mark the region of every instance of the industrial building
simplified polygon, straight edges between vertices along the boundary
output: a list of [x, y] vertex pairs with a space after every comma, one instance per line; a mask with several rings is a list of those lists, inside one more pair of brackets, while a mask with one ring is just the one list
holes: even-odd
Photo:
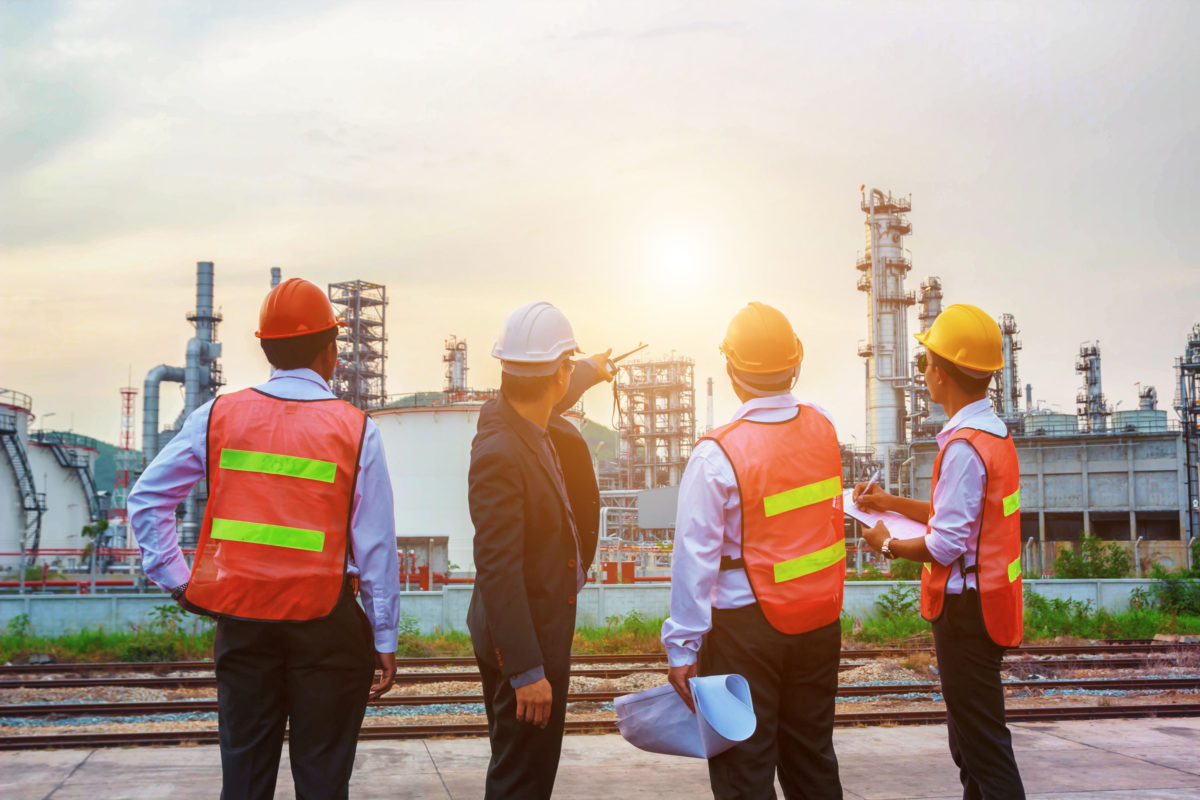
[[106, 498], [97, 492], [93, 478], [93, 466], [99, 453], [96, 441], [70, 433], [30, 430], [35, 418], [31, 396], [9, 389], [0, 389], [0, 439], [4, 453], [0, 458], [0, 570], [15, 570], [21, 565], [30, 566], [37, 557], [67, 567], [78, 566], [78, 553], [91, 542], [82, 535], [83, 527], [106, 517]]
[[[1026, 545], [1025, 567], [1030, 572], [1051, 572], [1057, 548], [1086, 535], [1128, 543], [1137, 566], [1156, 560], [1173, 567], [1185, 563], [1187, 543], [1198, 534], [1196, 469], [1200, 427], [1200, 324], [1193, 329], [1184, 356], [1176, 362], [1180, 383], [1176, 404], [1183, 426], [1167, 419], [1167, 411], [1158, 409], [1155, 387], [1141, 388], [1136, 409], [1113, 410], [1103, 393], [1100, 342], [1083, 342], [1074, 366], [1083, 381], [1076, 398], [1077, 414], [1067, 415], [1033, 407], [1031, 386], [1025, 385], [1025, 404], [1021, 405], [1018, 326], [1011, 313], [998, 317], [1006, 365], [996, 376], [990, 393], [994, 408], [1010, 428], [1021, 463], [1021, 516]], [[860, 480], [876, 467], [883, 467], [888, 488], [910, 496], [927, 498], [938, 446], [934, 436], [946, 422], [944, 411], [930, 401], [915, 363], [921, 347], [908, 341], [906, 311], [919, 300], [903, 284], [912, 265], [902, 238], [913, 230], [905, 215], [912, 209], [911, 199], [872, 189], [864, 194], [859, 206], [866, 215], [867, 253], [857, 259], [858, 288], [868, 294], [868, 337], [858, 348], [865, 361], [867, 448], [843, 448], [844, 480]], [[943, 288], [940, 279], [931, 276], [920, 283], [920, 330], [927, 330], [942, 308]]]
[[338, 320], [345, 325], [338, 330], [338, 359], [331, 386], [336, 396], [363, 410], [373, 409], [384, 404], [386, 396], [386, 319], [387, 295], [385, 286], [360, 280], [328, 284], [328, 295]]

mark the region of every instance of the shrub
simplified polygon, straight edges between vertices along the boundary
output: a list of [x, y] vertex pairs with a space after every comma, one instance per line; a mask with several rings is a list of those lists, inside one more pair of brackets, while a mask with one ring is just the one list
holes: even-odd
[[875, 600], [874, 604], [883, 619], [893, 619], [919, 613], [920, 603], [919, 591], [914, 586], [900, 585], [894, 585], [885, 593]]
[[1128, 551], [1118, 542], [1102, 543], [1100, 538], [1084, 535], [1081, 542], [1079, 555], [1070, 550], [1063, 550], [1057, 557], [1054, 566], [1057, 578], [1096, 579], [1129, 577], [1132, 567], [1132, 558]]

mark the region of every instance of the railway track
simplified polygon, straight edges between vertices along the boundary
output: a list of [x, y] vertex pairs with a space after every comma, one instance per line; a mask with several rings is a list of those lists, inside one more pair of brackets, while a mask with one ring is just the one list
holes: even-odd
[[[195, 688], [211, 688], [216, 686], [215, 676], [210, 673], [205, 675], [161, 675], [132, 677], [125, 675], [106, 675], [98, 677], [41, 677], [31, 676], [0, 679], [0, 689], [127, 687], [166, 689]], [[1163, 656], [1154, 654], [1111, 657], [1030, 659], [1010, 658], [1004, 662], [1010, 667], [1020, 665], [1033, 666], [1043, 669], [1069, 670], [1094, 668], [1125, 669], [1145, 668], [1159, 662]], [[410, 685], [440, 682], [476, 682], [480, 680], [479, 672], [473, 670], [449, 672], [426, 671], [420, 672], [397, 672], [396, 684]], [[663, 661], [632, 667], [606, 667], [572, 670], [572, 676], [611, 679], [625, 677], [633, 674], [664, 670], [666, 665]], [[867, 660], [842, 662], [839, 667], [842, 672], [866, 664]]]
[[[0, 706], [0, 718], [129, 717], [185, 713], [210, 713], [218, 711], [216, 699], [207, 700], [94, 703], [53, 703]], [[1200, 678], [1119, 678], [1115, 679], [1014, 681], [1004, 683], [1006, 688], [1015, 690], [1086, 689], [1132, 691], [1200, 691]], [[843, 685], [838, 688], [838, 697], [867, 697], [906, 694], [933, 694], [942, 692], [938, 683], [912, 683], [879, 685]], [[480, 695], [402, 695], [382, 698], [370, 704], [375, 708], [424, 706], [430, 705], [483, 704], [484, 698]], [[568, 696], [568, 703], [593, 702], [610, 702], [625, 692], [580, 692]]]
[[[159, 732], [130, 732], [0, 737], [0, 750], [22, 750], [56, 748], [88, 748], [193, 744], [213, 744], [217, 742], [217, 731], [163, 731]], [[1101, 706], [1009, 709], [1007, 716], [1008, 722], [1023, 722], [1127, 718], [1200, 716], [1200, 704], [1161, 704], [1157, 705]], [[423, 738], [473, 737], [487, 735], [487, 725], [482, 723], [453, 723], [449, 724], [363, 727], [359, 740], [386, 740]], [[946, 717], [943, 711], [886, 711], [837, 714], [835, 724], [840, 727], [888, 724], [893, 725], [941, 724]], [[613, 720], [567, 720], [565, 730], [574, 733], [612, 733], [617, 730]]]
[[[24, 665], [0, 665], [0, 676], [68, 673], [77, 674], [119, 672], [147, 672], [154, 673], [211, 671], [214, 663], [208, 659], [192, 661], [67, 663]], [[1175, 654], [1185, 650], [1200, 653], [1200, 645], [1186, 644], [1170, 644], [1139, 640], [1114, 642], [1096, 645], [1028, 645], [1008, 651], [1009, 658], [1031, 658], [1076, 655]], [[665, 656], [662, 652], [637, 654], [585, 654], [571, 657], [574, 665], [649, 663], [665, 663]], [[906, 646], [899, 647], [842, 650], [842, 659], [894, 658], [933, 652], [930, 646]], [[417, 657], [397, 659], [397, 670], [416, 668], [443, 668], [457, 666], [474, 666], [474, 657]]]

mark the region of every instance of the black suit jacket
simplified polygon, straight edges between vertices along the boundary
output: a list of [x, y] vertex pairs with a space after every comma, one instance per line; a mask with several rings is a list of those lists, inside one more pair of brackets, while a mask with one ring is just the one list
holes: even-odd
[[[469, 505], [474, 528], [475, 583], [467, 619], [477, 657], [497, 668], [506, 679], [542, 665], [549, 676], [567, 671], [574, 630], [578, 565], [586, 572], [596, 551], [599, 510], [599, 494], [588, 447], [576, 428], [554, 413], [547, 427], [563, 472], [566, 496], [559, 492], [552, 465], [530, 424], [501, 397], [488, 402], [481, 411], [477, 434], [473, 442], [469, 478]], [[576, 565], [576, 547], [570, 528], [568, 503], [576, 518], [581, 564]]]

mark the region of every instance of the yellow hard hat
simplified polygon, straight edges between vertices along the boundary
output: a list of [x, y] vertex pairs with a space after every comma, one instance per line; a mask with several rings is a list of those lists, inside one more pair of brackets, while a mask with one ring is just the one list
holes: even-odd
[[976, 306], [967, 304], [954, 304], [945, 308], [937, 317], [928, 331], [914, 334], [914, 338], [932, 352], [959, 367], [982, 373], [995, 372], [1004, 366], [1002, 339], [1001, 331], [996, 321]]
[[782, 372], [797, 367], [803, 361], [803, 346], [785, 315], [777, 309], [760, 302], [751, 302], [737, 313], [730, 323], [720, 349], [732, 367], [742, 373], [765, 375]]

